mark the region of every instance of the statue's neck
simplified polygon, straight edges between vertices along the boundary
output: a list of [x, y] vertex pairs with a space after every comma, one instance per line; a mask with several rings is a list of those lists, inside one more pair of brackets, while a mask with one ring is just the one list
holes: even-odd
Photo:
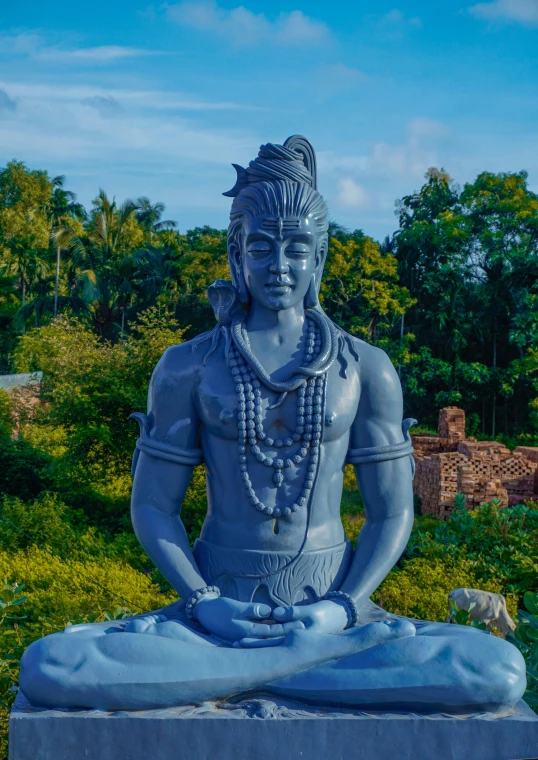
[[288, 309], [278, 310], [270, 309], [254, 301], [253, 300], [246, 322], [246, 327], [249, 335], [256, 333], [263, 333], [268, 337], [272, 336], [288, 341], [296, 339], [298, 341], [303, 333], [305, 318], [303, 302], [301, 302]]

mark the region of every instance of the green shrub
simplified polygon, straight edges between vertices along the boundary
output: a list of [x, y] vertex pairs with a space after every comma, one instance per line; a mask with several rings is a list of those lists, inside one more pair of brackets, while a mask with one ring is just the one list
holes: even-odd
[[538, 504], [532, 503], [503, 508], [498, 501], [481, 504], [475, 511], [456, 507], [447, 523], [439, 521], [435, 527], [425, 530], [417, 529], [408, 546], [407, 557], [417, 554], [429, 559], [436, 558], [450, 560], [454, 563], [461, 559], [469, 562], [481, 588], [485, 588], [484, 584], [491, 580], [500, 585], [501, 593], [521, 597], [525, 591], [538, 589]]
[[8, 494], [26, 499], [35, 497], [45, 488], [51, 484], [46, 471], [50, 460], [45, 453], [37, 449], [23, 439], [13, 440], [6, 436], [0, 436], [0, 494]]
[[[177, 598], [172, 594], [163, 594], [148, 576], [117, 560], [105, 558], [80, 560], [72, 558], [61, 559], [46, 550], [33, 547], [16, 551], [0, 551], [0, 578], [11, 579], [0, 593], [0, 757], [5, 758], [7, 746], [8, 712], [14, 697], [13, 687], [17, 686], [20, 656], [35, 639], [64, 628], [69, 624], [83, 622], [96, 622], [125, 616], [129, 608], [136, 614], [161, 607]], [[19, 607], [22, 590], [25, 595], [24, 604]]]
[[14, 423], [11, 400], [8, 392], [0, 388], [0, 437], [9, 437], [13, 431]]
[[46, 453], [46, 461], [35, 468], [41, 487], [17, 491], [8, 487], [6, 492], [24, 498], [35, 497], [44, 486], [55, 491], [68, 506], [84, 510], [90, 522], [100, 529], [115, 533], [126, 531], [129, 525], [130, 461], [138, 431], [136, 424], [128, 418], [131, 412], [145, 410], [148, 384], [153, 369], [166, 348], [181, 341], [183, 333], [175, 322], [153, 308], [139, 315], [139, 323], [125, 339], [116, 344], [101, 341], [85, 326], [75, 319], [59, 318], [49, 325], [33, 330], [21, 337], [15, 352], [15, 366], [18, 371], [42, 370], [44, 374], [43, 402], [31, 424], [23, 426], [22, 435]]
[[448, 616], [448, 595], [451, 590], [462, 587], [477, 588], [497, 593], [501, 591], [500, 584], [492, 580], [484, 582], [479, 580], [475, 574], [471, 562], [463, 560], [454, 562], [447, 558], [426, 558], [420, 557], [404, 562], [402, 568], [394, 568], [373, 596], [375, 602], [392, 613], [433, 621], [445, 621]]
[[513, 635], [506, 637], [519, 648], [525, 658], [527, 666], [527, 690], [524, 696], [525, 701], [538, 713], [538, 592], [527, 592], [524, 596], [524, 605], [526, 609], [518, 612], [516, 620], [518, 624]]

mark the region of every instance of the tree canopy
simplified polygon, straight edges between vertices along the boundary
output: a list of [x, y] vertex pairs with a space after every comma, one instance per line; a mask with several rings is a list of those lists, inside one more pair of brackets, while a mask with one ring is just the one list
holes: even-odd
[[[398, 229], [379, 243], [358, 229], [350, 232], [334, 221], [329, 225], [330, 245], [320, 297], [325, 311], [346, 330], [386, 349], [398, 368], [404, 388], [406, 411], [426, 425], [434, 425], [439, 406], [458, 403], [468, 412], [470, 432], [534, 437], [538, 418], [538, 197], [529, 189], [526, 173], [481, 173], [475, 181], [458, 188], [444, 169], [430, 168], [421, 189], [396, 201]], [[228, 277], [226, 231], [203, 226], [182, 233], [165, 217], [165, 204], [144, 196], [119, 202], [101, 189], [88, 210], [83, 208], [65, 184], [65, 177], [50, 177], [46, 171], [31, 169], [13, 160], [0, 173], [0, 372], [14, 371], [21, 336], [61, 315], [76, 319], [99, 340], [115, 344], [135, 335], [142, 316], [149, 307], [177, 323], [189, 338], [214, 325], [206, 290], [215, 279]]]

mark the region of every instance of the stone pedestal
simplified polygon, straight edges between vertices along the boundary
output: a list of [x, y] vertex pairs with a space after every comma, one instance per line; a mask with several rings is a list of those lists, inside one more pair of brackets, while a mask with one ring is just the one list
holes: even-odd
[[486, 715], [463, 717], [441, 715], [429, 716], [390, 713], [378, 714], [353, 712], [343, 709], [305, 707], [294, 703], [263, 698], [254, 698], [233, 704], [229, 702], [209, 703], [200, 706], [136, 712], [108, 712], [80, 710], [53, 710], [32, 708], [20, 693], [10, 716], [9, 760], [178, 760], [297, 760], [437, 760], [520, 760], [538, 758], [538, 717], [522, 702], [508, 715], [501, 717]]

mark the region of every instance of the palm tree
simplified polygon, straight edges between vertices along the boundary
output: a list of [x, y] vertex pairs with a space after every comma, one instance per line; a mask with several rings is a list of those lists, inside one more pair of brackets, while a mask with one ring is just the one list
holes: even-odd
[[[21, 306], [20, 313], [24, 315], [28, 287], [48, 273], [48, 263], [42, 255], [36, 243], [35, 234], [30, 233], [23, 236], [11, 238], [7, 244], [7, 253], [0, 271], [1, 275], [14, 276], [21, 289]], [[25, 333], [25, 322], [23, 318], [22, 327], [22, 332]]]
[[165, 287], [175, 282], [173, 267], [172, 266], [166, 255], [166, 249], [149, 248], [135, 253], [134, 258], [136, 273], [137, 287], [145, 301], [151, 302], [160, 294]]
[[71, 250], [70, 270], [67, 275], [71, 280], [73, 293], [85, 304], [92, 314], [96, 331], [103, 337], [108, 337], [119, 313], [124, 330], [125, 310], [130, 304], [132, 292], [130, 281], [134, 274], [129, 238], [129, 220], [133, 219], [138, 208], [137, 204], [129, 199], [118, 207], [114, 199], [110, 200], [104, 190], [100, 189], [90, 217], [83, 234], [79, 235], [73, 228], [66, 226], [58, 231], [56, 237], [58, 246]]
[[137, 199], [136, 204], [137, 208], [136, 215], [137, 220], [141, 227], [152, 236], [156, 232], [174, 229], [177, 227], [177, 222], [170, 220], [160, 221], [166, 207], [164, 203], [158, 202], [152, 204], [149, 198], [143, 195]]
[[52, 182], [54, 189], [52, 193], [49, 208], [49, 218], [51, 222], [53, 242], [56, 242], [56, 266], [53, 311], [53, 316], [56, 317], [58, 312], [59, 282], [60, 273], [61, 245], [57, 243], [58, 238], [55, 234], [61, 227], [67, 224], [74, 219], [82, 220], [85, 216], [85, 211], [83, 205], [76, 202], [76, 194], [71, 191], [65, 190], [63, 186], [66, 178], [61, 174], [53, 178]]

